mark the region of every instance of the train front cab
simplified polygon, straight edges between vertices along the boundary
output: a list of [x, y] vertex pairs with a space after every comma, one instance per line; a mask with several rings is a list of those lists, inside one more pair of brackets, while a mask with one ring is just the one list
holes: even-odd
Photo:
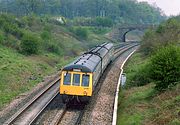
[[92, 87], [93, 89], [92, 80], [92, 73], [85, 73], [77, 71], [62, 71], [61, 77], [60, 90], [60, 94], [62, 95], [64, 103], [65, 101], [66, 103], [68, 99], [69, 102], [69, 100], [74, 98], [78, 101], [83, 102], [88, 102], [90, 97], [92, 96]]

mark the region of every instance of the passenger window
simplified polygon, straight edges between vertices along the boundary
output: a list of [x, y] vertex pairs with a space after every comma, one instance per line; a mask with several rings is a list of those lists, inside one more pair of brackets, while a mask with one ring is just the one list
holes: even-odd
[[71, 83], [75, 86], [80, 86], [80, 74], [74, 74], [73, 77], [73, 83]]
[[64, 85], [70, 85], [71, 83], [71, 74], [69, 73], [65, 73], [64, 76]]
[[87, 75], [83, 74], [82, 77], [82, 86], [88, 87], [89, 85], [89, 75]]

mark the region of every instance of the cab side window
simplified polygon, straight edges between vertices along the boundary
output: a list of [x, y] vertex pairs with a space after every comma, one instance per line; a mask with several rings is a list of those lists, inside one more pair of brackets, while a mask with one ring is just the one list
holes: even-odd
[[64, 85], [70, 85], [71, 83], [71, 74], [69, 73], [65, 73], [64, 76]]
[[71, 83], [75, 86], [80, 86], [80, 74], [74, 74], [73, 77], [73, 83]]
[[88, 87], [89, 85], [89, 75], [87, 75], [83, 74], [82, 77], [82, 86]]

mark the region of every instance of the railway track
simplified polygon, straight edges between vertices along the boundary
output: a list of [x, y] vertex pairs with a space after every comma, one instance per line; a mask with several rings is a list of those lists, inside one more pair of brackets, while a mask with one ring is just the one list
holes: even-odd
[[66, 105], [65, 104], [64, 108], [59, 111], [51, 124], [52, 125], [79, 125], [81, 121], [81, 119], [84, 113], [85, 109], [85, 105], [74, 105], [76, 106], [72, 105], [70, 106], [69, 104], [68, 106]]
[[[72, 108], [74, 109], [69, 109], [66, 107], [62, 110], [64, 111], [60, 111], [60, 112], [53, 121], [54, 123], [50, 125], [79, 125], [81, 122], [82, 117], [83, 119], [83, 115], [85, 111], [85, 110], [84, 106], [81, 110], [76, 109]], [[138, 45], [139, 44], [135, 44], [131, 45], [128, 45], [124, 47], [117, 48], [115, 52], [113, 53], [116, 54], [115, 60], [120, 54], [121, 54], [126, 51]], [[94, 93], [93, 91], [94, 95], [98, 94], [98, 92], [101, 88], [101, 84], [98, 84], [98, 87], [97, 85]]]
[[[9, 119], [3, 124], [5, 125], [28, 125], [33, 123], [34, 121], [41, 113], [59, 93], [59, 84], [60, 78], [58, 78], [52, 82], [44, 89], [32, 99], [28, 102], [17, 112]], [[63, 105], [62, 103], [63, 107], [59, 111], [51, 124], [54, 125], [64, 124], [68, 123], [68, 125], [70, 124], [75, 125], [79, 124], [84, 113], [85, 106], [82, 106], [81, 109], [70, 109], [69, 106]], [[134, 44], [130, 45], [120, 46], [116, 48], [115, 49], [115, 53], [114, 51], [115, 58], [114, 60], [122, 53], [135, 46], [137, 46], [137, 44]]]
[[55, 80], [44, 89], [37, 95], [25, 105], [9, 119], [3, 124], [5, 125], [28, 125], [32, 123], [38, 116], [49, 103], [58, 95], [59, 91], [59, 83], [60, 79], [59, 78]]

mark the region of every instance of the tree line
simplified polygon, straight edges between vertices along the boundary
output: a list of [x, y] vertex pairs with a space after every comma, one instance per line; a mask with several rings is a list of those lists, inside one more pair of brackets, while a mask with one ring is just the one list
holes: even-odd
[[138, 2], [135, 0], [0, 0], [0, 12], [5, 12], [12, 13], [18, 16], [30, 15], [31, 13], [36, 14], [41, 16], [46, 15], [59, 15], [63, 16], [67, 18], [73, 19], [78, 17], [82, 17], [86, 18], [91, 17], [91, 18], [100, 17], [105, 17], [109, 18], [114, 22], [120, 23], [143, 24], [156, 24], [160, 22], [165, 19], [165, 17], [160, 9], [157, 7], [152, 6], [145, 2]]

